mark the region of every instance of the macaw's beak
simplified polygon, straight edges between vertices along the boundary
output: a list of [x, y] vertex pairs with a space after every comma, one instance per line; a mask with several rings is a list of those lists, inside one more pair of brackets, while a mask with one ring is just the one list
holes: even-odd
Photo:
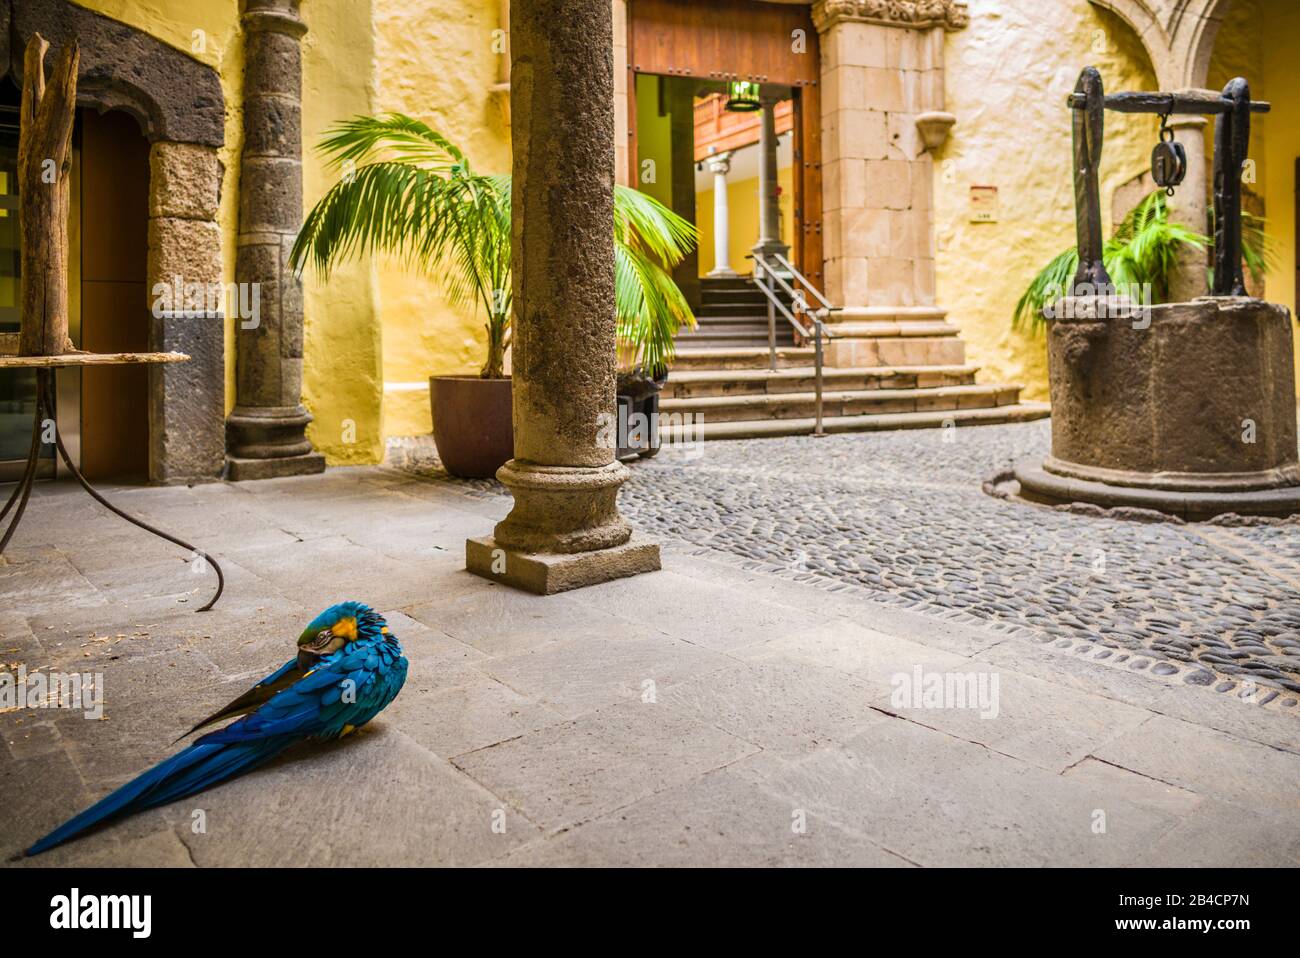
[[299, 669], [304, 672], [309, 671], [315, 667], [319, 659], [321, 654], [308, 648], [300, 648], [297, 659]]

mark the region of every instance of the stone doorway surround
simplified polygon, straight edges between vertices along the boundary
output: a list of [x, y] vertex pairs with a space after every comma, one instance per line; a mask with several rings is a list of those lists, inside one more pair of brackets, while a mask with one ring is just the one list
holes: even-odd
[[[135, 118], [150, 144], [148, 247], [148, 308], [152, 309], [159, 286], [222, 284], [221, 232], [217, 220], [223, 169], [217, 154], [224, 142], [225, 102], [216, 71], [142, 31], [63, 0], [0, 0], [0, 69], [20, 85], [23, 49], [33, 32], [40, 32], [56, 51], [75, 37], [81, 47], [77, 105], [101, 111], [120, 110]], [[168, 300], [169, 309], [152, 310], [150, 349], [188, 353], [192, 361], [150, 368], [149, 393], [149, 476], [153, 483], [179, 483], [220, 478], [224, 464], [225, 438], [224, 314], [191, 309]]]
[[845, 308], [836, 317], [827, 359], [832, 366], [959, 364], [965, 361], [964, 344], [936, 301], [932, 151], [941, 145], [956, 118], [944, 111], [944, 38], [947, 31], [964, 29], [970, 21], [965, 4], [946, 0], [816, 0], [811, 13], [820, 35], [823, 145], [823, 189], [827, 296]]
[[[965, 362], [965, 345], [936, 302], [932, 151], [940, 147], [956, 118], [944, 111], [944, 34], [968, 26], [967, 4], [949, 0], [817, 0], [809, 5], [820, 46], [820, 68], [814, 90], [820, 103], [821, 136], [820, 181], [824, 271], [823, 292], [843, 310], [834, 316], [836, 340], [827, 348], [826, 363], [839, 367], [902, 365], [959, 365]], [[626, 78], [628, 58], [626, 23], [630, 0], [614, 0], [615, 44], [617, 175], [626, 179], [629, 118]]]

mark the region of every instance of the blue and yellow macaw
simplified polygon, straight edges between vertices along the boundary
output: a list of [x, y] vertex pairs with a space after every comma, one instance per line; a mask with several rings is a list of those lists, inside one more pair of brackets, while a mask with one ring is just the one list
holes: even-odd
[[327, 740], [339, 738], [366, 724], [392, 702], [404, 684], [409, 663], [381, 615], [362, 603], [348, 602], [332, 606], [315, 618], [297, 640], [298, 655], [220, 711], [198, 723], [185, 735], [234, 715], [244, 716], [226, 727], [198, 738], [193, 744], [133, 780], [36, 842], [25, 854], [33, 856], [58, 845], [103, 822], [180, 799], [266, 763], [291, 745], [306, 739]]

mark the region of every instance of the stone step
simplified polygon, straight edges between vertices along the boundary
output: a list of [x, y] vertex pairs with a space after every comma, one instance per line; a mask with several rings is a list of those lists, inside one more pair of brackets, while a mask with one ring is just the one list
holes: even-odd
[[[1020, 402], [996, 407], [823, 417], [823, 429], [829, 433], [955, 427], [1021, 422], [1046, 418], [1051, 411], [1047, 403]], [[660, 437], [664, 444], [710, 440], [744, 439], [812, 434], [816, 421], [811, 417], [796, 419], [770, 419], [739, 421], [705, 421], [697, 425], [681, 425], [664, 418], [660, 419]]]
[[[761, 327], [742, 327], [726, 329], [707, 329], [694, 332], [679, 333], [675, 340], [677, 346], [695, 348], [709, 346], [725, 346], [730, 345], [754, 347], [765, 346], [768, 342], [768, 330], [765, 322]], [[777, 345], [793, 345], [793, 330], [787, 325], [784, 331], [779, 326], [776, 332]]]
[[[730, 326], [760, 323], [766, 328], [767, 320], [766, 311], [753, 311], [745, 314], [725, 315], [696, 315], [697, 328], [725, 328]], [[790, 329], [790, 323], [783, 317], [778, 314], [776, 318], [778, 328], [783, 325]]]
[[[1000, 384], [969, 384], [926, 388], [841, 390], [826, 390], [823, 395], [823, 416], [830, 417], [968, 409], [1016, 405], [1021, 386]], [[702, 416], [704, 422], [733, 422], [772, 419], [791, 419], [812, 418], [815, 414], [815, 395], [811, 391], [749, 395], [661, 399], [660, 414]]]
[[746, 290], [756, 288], [751, 277], [747, 276], [736, 276], [728, 278], [721, 278], [707, 277], [701, 278], [701, 288], [704, 293], [725, 291]]
[[[702, 348], [692, 345], [686, 348], [678, 348], [672, 367], [673, 372], [704, 369], [715, 371], [724, 370], [767, 369], [769, 365], [769, 350], [765, 347], [740, 347]], [[777, 368], [810, 365], [814, 359], [812, 347], [777, 346]]]
[[866, 339], [832, 340], [826, 345], [826, 359], [829, 364], [839, 367], [958, 365], [965, 363], [965, 343], [956, 335], [911, 335], [910, 331]]
[[[673, 369], [661, 395], [663, 399], [681, 399], [707, 397], [814, 392], [816, 379], [814, 368], [810, 366], [797, 366], [774, 371], [767, 369], [749, 370]], [[824, 391], [884, 389], [911, 389], [973, 384], [978, 367], [967, 365], [947, 366], [838, 368], [823, 368]]]
[[763, 298], [764, 295], [756, 284], [747, 283], [741, 286], [724, 288], [701, 287], [702, 302], [750, 301], [756, 298]]
[[725, 302], [713, 302], [703, 301], [697, 313], [697, 318], [766, 315], [767, 299], [760, 295], [750, 300], [733, 300]]

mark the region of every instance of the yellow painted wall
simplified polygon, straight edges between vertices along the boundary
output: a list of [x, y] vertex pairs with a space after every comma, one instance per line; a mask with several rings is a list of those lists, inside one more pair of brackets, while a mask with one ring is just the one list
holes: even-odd
[[659, 116], [659, 78], [653, 75], [636, 74], [636, 120], [637, 176], [636, 187], [670, 208], [672, 204], [671, 116], [666, 112], [663, 116]]
[[[1071, 117], [1064, 103], [1084, 65], [1098, 66], [1108, 91], [1155, 89], [1155, 77], [1137, 36], [1118, 19], [1083, 0], [1039, 0], [1010, 4], [1002, 0], [970, 0], [971, 27], [947, 35], [945, 52], [947, 108], [958, 120], [936, 158], [935, 219], [938, 300], [961, 330], [970, 362], [983, 367], [982, 380], [1024, 383], [1026, 399], [1047, 399], [1045, 338], [1011, 330], [1012, 308], [1029, 281], [1049, 260], [1075, 241], [1071, 162]], [[1147, 167], [1158, 124], [1154, 119], [1108, 115], [1102, 174], [1102, 208], [1108, 218], [1113, 190]], [[1000, 219], [991, 224], [969, 222], [969, 186], [992, 185], [999, 187]]]
[[[739, 274], [748, 275], [752, 273], [752, 261], [745, 258], [751, 251], [759, 237], [759, 181], [757, 176], [739, 181], [727, 180], [729, 266]], [[714, 235], [714, 191], [710, 189], [697, 193], [696, 202], [700, 276], [706, 275], [715, 266]], [[792, 206], [793, 202], [792, 167], [786, 166], [778, 169], [778, 181], [782, 191], [779, 198], [781, 213], [781, 233], [783, 241], [789, 245], [793, 243]]]
[[[502, 68], [503, 47], [492, 44], [499, 25], [499, 0], [373, 0], [376, 71], [374, 98], [376, 111], [398, 110], [424, 120], [459, 146], [480, 173], [509, 173], [511, 164], [506, 97], [490, 92]], [[378, 308], [383, 334], [384, 435], [429, 434], [431, 426], [427, 379], [432, 374], [478, 373], [487, 357], [484, 314], [448, 304], [436, 280], [411, 272], [392, 262], [378, 263]]]
[[[341, 264], [324, 284], [309, 268], [304, 275], [304, 403], [314, 418], [307, 435], [332, 465], [377, 462], [383, 457], [381, 339], [373, 265], [364, 261]], [[372, 3], [368, 0], [323, 3], [307, 1], [301, 8], [309, 29], [303, 40], [303, 97], [304, 201], [309, 207], [334, 183], [336, 174], [327, 169], [314, 148], [324, 131], [338, 120], [373, 110], [375, 46], [370, 25]]]

